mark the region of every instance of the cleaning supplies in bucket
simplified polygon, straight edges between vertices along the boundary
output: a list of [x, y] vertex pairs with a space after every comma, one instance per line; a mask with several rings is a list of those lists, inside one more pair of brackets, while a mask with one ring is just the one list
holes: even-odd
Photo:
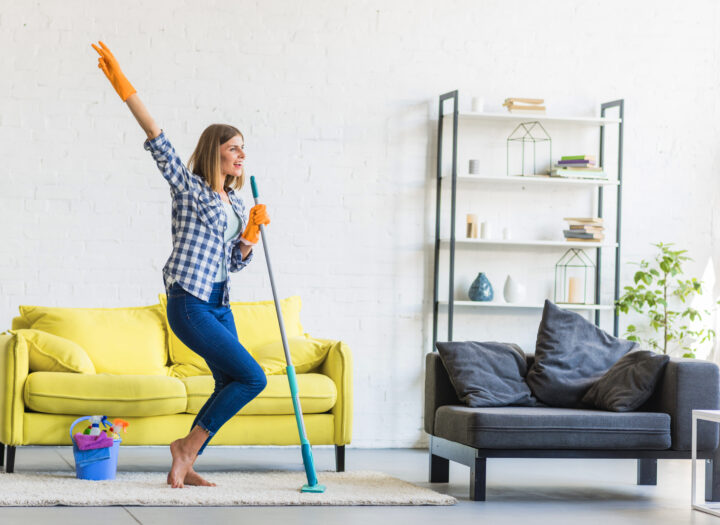
[[[114, 420], [112, 426], [106, 416], [84, 416], [74, 421], [70, 427], [70, 434], [72, 442], [76, 468], [76, 475], [77, 479], [96, 480], [114, 480], [116, 475], [118, 451], [121, 440], [115, 431], [115, 427], [122, 427], [125, 432], [129, 423], [119, 419]], [[73, 429], [80, 421], [91, 420], [91, 426], [82, 433], [72, 434]], [[101, 424], [107, 427], [103, 432], [100, 428]]]

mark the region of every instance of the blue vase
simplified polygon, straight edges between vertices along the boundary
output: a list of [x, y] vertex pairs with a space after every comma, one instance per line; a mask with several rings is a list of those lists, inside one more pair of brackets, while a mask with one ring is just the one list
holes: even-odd
[[484, 273], [480, 272], [473, 282], [468, 292], [470, 300], [475, 301], [481, 301], [485, 302], [493, 300], [494, 296], [492, 285]]

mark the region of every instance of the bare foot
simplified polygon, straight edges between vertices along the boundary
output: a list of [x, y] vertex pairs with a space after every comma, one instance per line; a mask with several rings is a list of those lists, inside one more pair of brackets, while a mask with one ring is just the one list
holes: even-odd
[[[203, 486], [216, 486], [216, 484], [208, 481], [203, 478], [191, 467], [184, 479], [184, 485]], [[172, 484], [170, 473], [168, 473], [167, 480], [167, 484]]]
[[171, 469], [168, 475], [168, 483], [174, 488], [184, 488], [184, 481], [187, 474], [191, 469], [197, 454], [189, 450], [185, 443], [184, 439], [179, 439], [174, 441], [170, 445], [170, 450], [173, 459]]
[[184, 481], [185, 485], [204, 486], [210, 486], [214, 487], [216, 484], [208, 481], [203, 478], [196, 472], [191, 468], [186, 475]]

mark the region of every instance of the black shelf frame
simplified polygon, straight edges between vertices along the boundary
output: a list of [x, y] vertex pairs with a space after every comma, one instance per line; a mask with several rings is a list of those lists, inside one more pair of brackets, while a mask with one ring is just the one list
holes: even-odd
[[[447, 309], [448, 322], [447, 341], [453, 341], [454, 287], [454, 276], [456, 241], [457, 164], [458, 125], [459, 121], [459, 91], [455, 90], [439, 96], [437, 148], [436, 189], [436, 213], [434, 265], [433, 314], [433, 352], [438, 338], [439, 296], [440, 224], [442, 197], [442, 159], [444, 120], [446, 116], [444, 110], [445, 102], [453, 100], [451, 188], [449, 262], [449, 293]], [[623, 130], [624, 126], [624, 98], [601, 104], [601, 117], [605, 117], [608, 110], [615, 108], [619, 109], [617, 167], [616, 231], [616, 238], [614, 278], [614, 301], [618, 301], [620, 294], [620, 270], [622, 211]], [[602, 248], [596, 246], [595, 303], [600, 304], [602, 276]], [[600, 123], [599, 165], [605, 167], [605, 124]], [[603, 217], [604, 187], [599, 185], [597, 195], [597, 209], [598, 217]], [[617, 337], [619, 333], [619, 325], [618, 308], [613, 308], [613, 334]], [[595, 324], [599, 326], [601, 310], [595, 310]]]

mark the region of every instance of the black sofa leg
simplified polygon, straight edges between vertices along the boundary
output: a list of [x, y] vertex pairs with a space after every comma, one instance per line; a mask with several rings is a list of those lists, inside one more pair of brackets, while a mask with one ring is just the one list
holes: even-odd
[[716, 502], [720, 501], [720, 448], [713, 453], [713, 459], [707, 459], [705, 465], [705, 501]]
[[637, 458], [637, 485], [657, 485], [657, 458]]
[[16, 448], [15, 446], [7, 446], [7, 454], [6, 469], [5, 467], [6, 473], [13, 473], [14, 471], [15, 456]]
[[0, 467], [4, 466], [5, 456], [5, 445], [2, 443], [0, 443]]
[[470, 499], [474, 501], [486, 501], [486, 458], [474, 458], [474, 462], [470, 469]]
[[335, 450], [336, 472], [345, 472], [345, 446], [335, 445]]
[[429, 483], [447, 483], [449, 480], [449, 460], [440, 456], [429, 453]]

